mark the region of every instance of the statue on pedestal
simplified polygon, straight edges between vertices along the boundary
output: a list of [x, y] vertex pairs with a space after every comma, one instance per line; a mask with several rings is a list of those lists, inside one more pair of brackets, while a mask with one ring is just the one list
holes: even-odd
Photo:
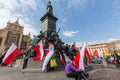
[[53, 13], [53, 8], [50, 1], [48, 1], [47, 8], [47, 12], [51, 14]]

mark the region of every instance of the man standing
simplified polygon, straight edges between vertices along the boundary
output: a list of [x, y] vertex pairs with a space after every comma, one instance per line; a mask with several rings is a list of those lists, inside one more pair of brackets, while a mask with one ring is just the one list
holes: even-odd
[[24, 61], [22, 69], [26, 69], [27, 67], [28, 62], [28, 58], [31, 57], [32, 54], [34, 50], [33, 51], [33, 46], [31, 45], [29, 45], [27, 51], [25, 53]]

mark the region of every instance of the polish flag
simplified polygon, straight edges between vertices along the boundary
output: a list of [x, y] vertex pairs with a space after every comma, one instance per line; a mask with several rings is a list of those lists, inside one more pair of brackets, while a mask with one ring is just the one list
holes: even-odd
[[33, 58], [33, 60], [38, 61], [43, 59], [44, 53], [42, 42], [42, 40], [35, 46], [34, 51], [37, 52], [37, 56]]
[[103, 54], [100, 50], [96, 49], [98, 50], [94, 50], [93, 55], [93, 56], [102, 57], [103, 57]]
[[67, 62], [71, 62], [72, 64], [72, 62], [69, 58], [69, 56], [68, 58], [66, 54], [63, 54], [65, 59], [66, 64]]
[[75, 67], [83, 70], [85, 69], [84, 66], [84, 55], [86, 43], [85, 43], [81, 49], [76, 55], [74, 58], [74, 63]]
[[53, 48], [53, 49], [50, 50], [50, 49], [48, 50], [47, 48], [47, 52], [48, 52], [43, 63], [42, 68], [42, 72], [44, 72], [46, 67], [52, 56], [54, 54], [54, 47], [53, 45], [50, 45], [51, 48]]
[[85, 52], [84, 52], [89, 62], [92, 62], [92, 58], [91, 58], [88, 46], [86, 44], [85, 48]]
[[47, 56], [47, 55], [50, 51], [51, 50], [47, 49], [45, 51], [45, 56]]
[[61, 54], [59, 52], [60, 57], [60, 61], [63, 63], [65, 63], [65, 61]]
[[79, 68], [79, 62], [80, 56], [80, 52], [81, 51], [77, 52], [75, 56], [73, 61], [76, 68]]
[[5, 55], [2, 62], [3, 63], [7, 65], [9, 65], [20, 53], [21, 52], [20, 49], [18, 49], [16, 45], [13, 43], [12, 44]]

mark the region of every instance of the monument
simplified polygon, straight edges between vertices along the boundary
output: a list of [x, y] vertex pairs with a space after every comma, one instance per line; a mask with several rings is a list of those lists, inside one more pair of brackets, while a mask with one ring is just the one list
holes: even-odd
[[[32, 45], [34, 45], [35, 46], [41, 39], [45, 45], [45, 49], [48, 49], [49, 44], [49, 40], [51, 40], [52, 41], [54, 46], [55, 46], [55, 51], [58, 51], [54, 53], [58, 53], [55, 55], [59, 56], [59, 54], [60, 52], [61, 54], [65, 52], [61, 52], [63, 48], [62, 43], [63, 43], [61, 39], [60, 39], [58, 34], [60, 30], [60, 28], [57, 32], [56, 27], [56, 23], [58, 19], [59, 18], [56, 18], [53, 14], [53, 8], [50, 1], [48, 1], [47, 8], [46, 9], [46, 13], [42, 16], [40, 20], [42, 25], [42, 29], [39, 34], [40, 35], [34, 36], [34, 39], [32, 41]], [[63, 67], [64, 69], [64, 65], [60, 62], [60, 60], [58, 56], [57, 58], [57, 62], [58, 66], [56, 67], [60, 68], [58, 67]]]
[[42, 28], [39, 34], [40, 35], [34, 36], [34, 39], [32, 40], [32, 44], [35, 45], [41, 40], [43, 40], [43, 41], [45, 44], [45, 48], [48, 48], [48, 41], [51, 40], [54, 42], [54, 47], [55, 45], [56, 49], [61, 47], [62, 41], [59, 37], [58, 33], [60, 30], [60, 28], [57, 32], [56, 29], [56, 21], [59, 19], [57, 18], [53, 15], [53, 8], [51, 4], [51, 1], [48, 1], [47, 8], [46, 9], [46, 13], [42, 16], [40, 20], [42, 25]]
[[[35, 46], [41, 39], [42, 41], [45, 45], [45, 49], [48, 49], [49, 43], [49, 41], [52, 41], [54, 46], [55, 46], [55, 54], [56, 53], [58, 53], [56, 51], [60, 51], [62, 46], [62, 42], [63, 43], [61, 39], [60, 39], [58, 34], [60, 30], [60, 28], [57, 32], [56, 27], [56, 23], [58, 19], [59, 18], [56, 18], [53, 14], [53, 8], [50, 1], [48, 1], [46, 8], [46, 13], [41, 17], [40, 22], [41, 20], [41, 26], [42, 24], [41, 28], [42, 28], [39, 34], [35, 36], [34, 37], [32, 41], [32, 45], [34, 45]], [[38, 61], [34, 62], [32, 59], [28, 59], [31, 61], [28, 61], [28, 68], [36, 70], [35, 69], [39, 70], [37, 69], [40, 69], [41, 64], [42, 66], [43, 61], [37, 62]], [[60, 61], [60, 58], [58, 57], [59, 55], [59, 53], [55, 55], [57, 56], [57, 61], [58, 67], [57, 65], [58, 69], [60, 64], [60, 68], [62, 64], [63, 65]]]

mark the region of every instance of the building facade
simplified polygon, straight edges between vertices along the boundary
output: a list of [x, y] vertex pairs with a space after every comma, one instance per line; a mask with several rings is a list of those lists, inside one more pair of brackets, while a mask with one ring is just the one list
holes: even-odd
[[110, 54], [114, 53], [114, 51], [120, 52], [120, 40], [118, 40], [108, 43], [103, 43], [99, 44], [89, 45], [89, 49], [91, 54], [93, 54], [93, 53], [96, 49], [100, 50], [103, 54], [109, 53]]
[[28, 35], [24, 35], [23, 33], [24, 27], [20, 25], [18, 19], [14, 22], [12, 24], [9, 20], [9, 22], [7, 22], [7, 26], [5, 28], [1, 29], [0, 30], [0, 50], [3, 54], [5, 50], [8, 46], [9, 48], [11, 44], [14, 43], [18, 48], [23, 49], [23, 50], [27, 48], [27, 47], [30, 43], [31, 42], [30, 33]]
[[104, 53], [107, 53], [109, 51], [107, 46], [109, 45], [105, 43], [101, 44], [99, 44], [89, 45], [89, 49], [91, 54], [94, 54], [92, 53], [96, 50], [99, 50]]

